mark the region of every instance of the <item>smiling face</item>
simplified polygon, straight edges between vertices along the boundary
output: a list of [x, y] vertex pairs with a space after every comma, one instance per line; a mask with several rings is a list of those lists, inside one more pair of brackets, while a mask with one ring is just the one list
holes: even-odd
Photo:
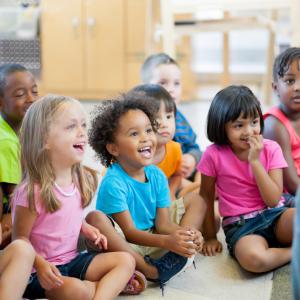
[[26, 71], [17, 71], [8, 75], [5, 80], [5, 85], [3, 89], [3, 96], [0, 96], [1, 113], [5, 120], [10, 124], [16, 124], [21, 122], [27, 110], [32, 103], [38, 98], [38, 94], [37, 85], [35, 81], [34, 77], [30, 72]]
[[52, 120], [46, 140], [45, 147], [47, 150], [52, 164], [54, 168], [59, 167], [72, 167], [73, 165], [82, 161], [87, 140], [87, 130], [85, 114], [81, 105], [77, 102], [70, 101], [63, 104], [62, 105], [55, 114]]
[[164, 102], [161, 101], [160, 108], [156, 116], [156, 120], [159, 126], [157, 132], [157, 142], [158, 146], [165, 145], [171, 140], [173, 139], [175, 132], [176, 127], [175, 126], [175, 116], [174, 111], [168, 112], [166, 111], [166, 107]]
[[152, 77], [150, 83], [154, 84], [158, 84], [164, 87], [169, 93], [177, 105], [180, 102], [181, 98], [182, 91], [181, 82], [181, 72], [178, 66], [174, 64], [163, 64], [158, 66], [158, 67], [154, 69]]
[[288, 70], [284, 73], [283, 77], [279, 77], [277, 81], [273, 83], [273, 88], [275, 92], [278, 96], [281, 103], [280, 104], [281, 108], [286, 112], [300, 112], [300, 60], [296, 59], [290, 64]]
[[151, 164], [152, 162], [156, 147], [156, 137], [149, 119], [143, 111], [137, 109], [135, 110], [130, 110], [123, 115], [121, 117], [118, 122], [118, 128], [114, 136], [114, 143], [107, 145], [107, 149], [115, 158], [127, 173], [134, 176], [135, 173], [141, 171], [146, 166]]
[[250, 148], [248, 141], [249, 137], [255, 135], [259, 135], [261, 131], [260, 122], [260, 117], [248, 117], [244, 118], [241, 114], [236, 120], [232, 121], [226, 123], [225, 127], [226, 133], [229, 143], [231, 147], [235, 153], [239, 153], [246, 150]]

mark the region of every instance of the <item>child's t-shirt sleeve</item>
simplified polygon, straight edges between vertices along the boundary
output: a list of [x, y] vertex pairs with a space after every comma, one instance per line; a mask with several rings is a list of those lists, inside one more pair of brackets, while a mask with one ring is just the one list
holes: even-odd
[[103, 179], [97, 195], [96, 210], [100, 210], [106, 214], [118, 213], [123, 211], [128, 210], [127, 199], [128, 192], [127, 188], [122, 179], [115, 176], [108, 176], [106, 175]]
[[265, 139], [265, 146], [267, 153], [268, 151], [267, 155], [269, 156], [269, 170], [276, 169], [280, 169], [288, 167], [287, 162], [286, 162], [281, 148], [277, 142]]
[[13, 184], [17, 184], [20, 182], [21, 178], [20, 163], [20, 159], [18, 155], [19, 151], [18, 145], [4, 141], [1, 141], [0, 146], [0, 182]]
[[197, 170], [201, 173], [207, 176], [214, 177], [218, 176], [217, 175], [217, 174], [216, 162], [215, 161], [217, 153], [215, 153], [214, 149], [210, 145], [203, 154], [200, 161], [197, 166]]

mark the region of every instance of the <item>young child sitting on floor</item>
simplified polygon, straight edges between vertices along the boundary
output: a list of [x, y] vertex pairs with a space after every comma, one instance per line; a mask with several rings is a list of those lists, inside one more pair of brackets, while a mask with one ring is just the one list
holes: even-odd
[[87, 133], [85, 113], [79, 101], [68, 97], [53, 95], [48, 95], [35, 102], [26, 113], [20, 130], [21, 158], [24, 175], [22, 181], [14, 193], [12, 210], [13, 220], [13, 237], [28, 240], [33, 246], [36, 252], [33, 271], [23, 297], [33, 299], [45, 298], [71, 300], [94, 299], [114, 299], [122, 291], [131, 293], [137, 291], [142, 291], [136, 289], [138, 282], [132, 278], [135, 266], [135, 260], [127, 253], [118, 252], [98, 254], [84, 251], [79, 253], [77, 249], [78, 238], [80, 233], [92, 242], [96, 247], [105, 249], [107, 245], [106, 237], [101, 234], [98, 229], [86, 223], [84, 219], [83, 210], [90, 202], [97, 186], [96, 174], [91, 170], [86, 168], [81, 165], [87, 140]]
[[[155, 54], [148, 57], [143, 64], [141, 70], [141, 78], [144, 83], [149, 83], [162, 85], [170, 94], [177, 106], [181, 99], [181, 94], [182, 90], [181, 83], [181, 72], [176, 61], [168, 55], [163, 53]], [[196, 170], [196, 166], [200, 159], [202, 153], [201, 152], [199, 146], [196, 141], [196, 135], [188, 121], [181, 112], [177, 108], [176, 113], [176, 129], [174, 139], [177, 142], [181, 144], [181, 148], [183, 153], [181, 167], [181, 172], [184, 178], [189, 178], [194, 181], [200, 181], [200, 174], [197, 174]]]
[[264, 137], [274, 140], [281, 146], [284, 156], [289, 166], [283, 170], [283, 179], [285, 191], [284, 196], [286, 200], [285, 204], [292, 207], [295, 205], [294, 196], [300, 183], [300, 48], [289, 48], [276, 57], [273, 68], [273, 81], [272, 86], [279, 99], [279, 105], [272, 108], [264, 115], [265, 121]]
[[[152, 164], [157, 142], [155, 133], [156, 127], [154, 116], [151, 107], [132, 93], [128, 93], [119, 99], [105, 102], [98, 108], [92, 121], [89, 139], [90, 143], [102, 162], [108, 169], [103, 179], [98, 193], [96, 208], [102, 211], [111, 217], [111, 221], [104, 215], [99, 212], [93, 212], [87, 216], [87, 221], [99, 229], [108, 236], [108, 250], [113, 251], [120, 250], [129, 252], [135, 257], [138, 270], [142, 271], [147, 278], [158, 282], [161, 286], [184, 269], [192, 262], [192, 258], [202, 247], [202, 237], [199, 231], [205, 211], [205, 204], [197, 199], [180, 199], [171, 203], [167, 179], [160, 169]], [[113, 227], [112, 223], [120, 234], [119, 236]]]
[[283, 203], [282, 192], [283, 188], [282, 175], [282, 169], [287, 166], [280, 147], [276, 142], [262, 138], [263, 120], [260, 104], [250, 89], [244, 86], [230, 86], [217, 93], [212, 102], [208, 113], [207, 124], [207, 136], [213, 144], [207, 148], [198, 166], [202, 176], [200, 192], [207, 204], [207, 213], [204, 224], [205, 232], [204, 236], [205, 242], [203, 251], [205, 255], [214, 255], [222, 250], [222, 244], [217, 240], [213, 217], [214, 211], [215, 186], [218, 192], [220, 213], [223, 217], [222, 226], [226, 237], [226, 241], [230, 254], [236, 258], [242, 268], [252, 272], [266, 272], [288, 263], [291, 259], [291, 246], [293, 234], [293, 225], [294, 209], [285, 207]]
[[5, 64], [0, 66], [0, 221], [2, 224], [2, 242], [0, 245], [0, 249], [9, 243], [11, 238], [11, 225], [10, 202], [10, 198], [16, 185], [21, 181], [21, 172], [19, 152], [20, 148], [18, 134], [21, 123], [26, 111], [33, 102], [37, 99], [38, 95], [37, 85], [33, 76], [24, 66], [17, 64]]
[[[31, 271], [35, 257], [35, 253], [32, 247], [28, 242], [21, 240], [15, 240], [3, 250], [0, 250], [0, 299], [20, 300], [21, 299], [27, 284]], [[0, 224], [0, 245], [2, 240], [2, 236], [1, 223]]]

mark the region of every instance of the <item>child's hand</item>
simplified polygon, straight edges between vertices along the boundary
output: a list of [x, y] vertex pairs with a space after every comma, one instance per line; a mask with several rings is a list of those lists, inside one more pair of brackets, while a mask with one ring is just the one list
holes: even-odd
[[203, 248], [204, 242], [204, 240], [202, 234], [199, 230], [195, 230], [194, 228], [193, 232], [192, 230], [194, 239], [193, 241], [196, 246], [196, 250], [197, 252], [201, 252]]
[[263, 148], [263, 139], [262, 135], [252, 135], [254, 136], [250, 136], [248, 140], [248, 145], [249, 143], [250, 148], [248, 156], [248, 161], [251, 162], [258, 160], [259, 158], [260, 153]]
[[179, 229], [167, 236], [167, 243], [166, 248], [171, 251], [183, 256], [187, 257], [191, 257], [191, 256], [196, 254], [196, 246], [193, 242], [193, 237], [190, 232], [190, 231], [183, 229]]
[[84, 221], [81, 228], [81, 232], [84, 236], [86, 238], [92, 241], [94, 244], [95, 245], [99, 247], [99, 249], [103, 249], [106, 250], [107, 248], [107, 238], [102, 234], [100, 232], [97, 228], [89, 224]]
[[221, 253], [222, 251], [222, 245], [217, 239], [213, 238], [214, 239], [211, 239], [204, 241], [203, 249], [202, 250], [202, 254], [206, 256], [214, 256], [218, 253]]
[[62, 276], [60, 272], [55, 265], [44, 260], [43, 261], [39, 263], [38, 267], [36, 267], [37, 274], [39, 281], [41, 285], [45, 290], [49, 290], [60, 287], [64, 282], [63, 281]]
[[184, 178], [188, 178], [193, 172], [196, 166], [196, 161], [193, 155], [186, 153], [187, 154], [183, 154], [181, 164], [180, 171], [181, 169], [181, 174]]

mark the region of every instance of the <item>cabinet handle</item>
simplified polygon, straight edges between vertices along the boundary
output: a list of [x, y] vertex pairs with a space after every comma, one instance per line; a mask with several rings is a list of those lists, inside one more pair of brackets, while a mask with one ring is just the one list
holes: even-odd
[[79, 37], [79, 18], [77, 17], [72, 17], [71, 22], [71, 24], [73, 32], [74, 37], [77, 38]]
[[79, 25], [79, 18], [77, 17], [72, 17], [71, 24], [73, 29], [76, 30], [77, 30], [77, 29]]
[[87, 25], [90, 31], [94, 28], [96, 22], [94, 17], [89, 16], [87, 19]]

